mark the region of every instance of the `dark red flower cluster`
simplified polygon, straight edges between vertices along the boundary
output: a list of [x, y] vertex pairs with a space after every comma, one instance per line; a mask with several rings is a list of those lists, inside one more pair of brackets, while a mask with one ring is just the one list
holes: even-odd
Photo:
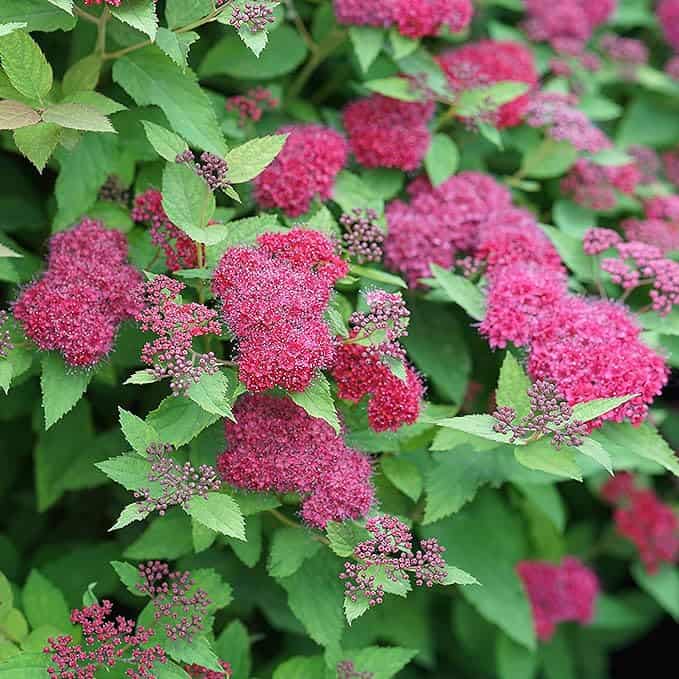
[[433, 102], [407, 102], [383, 96], [378, 93], [356, 101], [349, 104], [344, 111], [343, 118], [344, 126], [348, 134], [351, 150], [359, 162], [366, 167], [391, 167], [406, 170], [414, 170], [419, 166], [428, 149], [432, 137], [426, 124], [433, 114], [435, 106]]
[[342, 440], [325, 421], [310, 416], [300, 407], [287, 398], [278, 398], [262, 395], [246, 395], [239, 400], [234, 409], [235, 422], [226, 421], [225, 427], [228, 449], [218, 457], [218, 469], [227, 482], [237, 487], [255, 491], [296, 492], [303, 495], [301, 515], [305, 522], [312, 526], [323, 528], [328, 521], [340, 521], [359, 518], [367, 514], [374, 502], [374, 491], [370, 480], [372, 471], [369, 459], [361, 453], [347, 447]]
[[666, 176], [669, 181], [676, 186], [679, 186], [679, 149], [675, 149], [664, 152], [662, 155], [663, 168]]
[[320, 232], [296, 228], [282, 234], [265, 234], [258, 238], [259, 247], [241, 247], [229, 249], [222, 258], [214, 272], [213, 287], [215, 295], [222, 301], [224, 318], [239, 342], [239, 376], [250, 391], [259, 392], [277, 386], [293, 391], [305, 390], [319, 371], [332, 363], [336, 344], [324, 319], [334, 283], [348, 273], [348, 266], [335, 253], [335, 245]]
[[[445, 74], [452, 89], [456, 92], [484, 87], [498, 82], [507, 81], [522, 82], [534, 87], [537, 83], [538, 77], [531, 52], [523, 44], [506, 41], [482, 40], [445, 52], [437, 58]], [[494, 123], [501, 128], [518, 125], [529, 103], [529, 95], [526, 93], [500, 106], [494, 114]]]
[[198, 264], [198, 255], [197, 248], [203, 247], [196, 243], [170, 221], [162, 206], [162, 195], [159, 190], [149, 189], [136, 197], [131, 215], [133, 220], [138, 223], [145, 223], [150, 225], [150, 232], [152, 243], [162, 249], [164, 254], [167, 268], [171, 271], [196, 268]]
[[165, 652], [159, 645], [152, 646], [148, 643], [155, 632], [137, 625], [133, 620], [129, 620], [119, 615], [113, 620], [107, 619], [112, 615], [113, 604], [105, 599], [101, 604], [96, 603], [80, 610], [73, 610], [71, 614], [71, 623], [82, 627], [83, 644], [76, 644], [72, 636], [68, 635], [48, 639], [49, 646], [44, 649], [44, 653], [48, 654], [56, 667], [48, 667], [47, 672], [51, 679], [94, 679], [98, 669], [109, 671], [120, 664], [129, 667], [123, 674], [130, 679], [154, 679], [154, 663], [167, 663]]
[[617, 530], [620, 534], [635, 544], [640, 554], [641, 559], [648, 573], [656, 573], [662, 563], [676, 563], [679, 559], [679, 518], [670, 506], [660, 501], [653, 490], [637, 486], [631, 474], [624, 472], [618, 474], [601, 488], [602, 497], [615, 506], [614, 519]]
[[339, 23], [353, 25], [365, 25], [385, 28], [394, 25], [403, 36], [415, 39], [427, 36], [435, 36], [444, 25], [453, 33], [460, 32], [469, 25], [474, 10], [470, 0], [334, 0], [335, 13]]
[[98, 362], [111, 350], [119, 325], [138, 311], [134, 292], [142, 281], [138, 271], [127, 263], [127, 241], [120, 231], [106, 229], [101, 222], [86, 218], [70, 230], [56, 234], [50, 240], [46, 271], [42, 277], [24, 290], [14, 305], [14, 316], [22, 325], [27, 335], [43, 351], [56, 350], [62, 353], [67, 363], [76, 367], [91, 366]]
[[679, 0], [661, 0], [657, 6], [656, 13], [666, 40], [675, 50], [679, 51]]
[[526, 0], [525, 4], [528, 17], [524, 25], [529, 36], [532, 40], [549, 42], [557, 51], [569, 54], [577, 54], [581, 52], [596, 27], [605, 22], [615, 9], [617, 0], [598, 0], [592, 3], [585, 0], [567, 0], [556, 5], [545, 0]]
[[641, 179], [641, 174], [635, 163], [630, 163], [614, 166], [599, 165], [588, 159], [579, 158], [561, 182], [561, 190], [577, 203], [593, 210], [608, 210], [616, 206], [617, 200], [616, 191], [629, 195], [633, 193]]
[[205, 374], [214, 374], [218, 368], [213, 352], [199, 353], [193, 350], [193, 338], [209, 334], [221, 335], [221, 327], [216, 312], [199, 303], [181, 303], [176, 300], [186, 285], [159, 274], [139, 288], [139, 306], [134, 316], [142, 330], [152, 332], [158, 336], [155, 340], [144, 344], [141, 357], [144, 363], [151, 366], [156, 379], [170, 378], [170, 385], [174, 395], [184, 393]]
[[268, 89], [259, 86], [249, 90], [243, 95], [235, 95], [227, 98], [225, 106], [227, 111], [233, 111], [238, 112], [239, 118], [239, 123], [242, 127], [249, 121], [256, 122], [260, 120], [265, 109], [270, 108], [275, 108], [279, 102], [271, 93]]
[[559, 622], [574, 621], [584, 624], [590, 623], [594, 615], [596, 599], [599, 592], [599, 583], [596, 574], [578, 559], [570, 556], [564, 558], [560, 565], [542, 561], [522, 561], [517, 566], [517, 572], [522, 581], [531, 604], [536, 634], [540, 640], [549, 640], [553, 635]]
[[385, 577], [395, 583], [409, 583], [412, 577], [416, 586], [430, 587], [444, 582], [448, 575], [447, 565], [442, 555], [445, 550], [435, 538], [422, 540], [418, 550], [413, 550], [413, 536], [411, 530], [395, 516], [383, 515], [367, 519], [366, 528], [374, 536], [358, 544], [352, 553], [357, 562], [345, 562], [343, 571], [339, 576], [344, 582], [346, 597], [355, 602], [361, 597], [368, 600], [370, 607], [383, 603], [384, 585], [375, 583], [380, 570]]
[[171, 640], [181, 639], [190, 643], [196, 634], [204, 631], [204, 623], [208, 609], [212, 602], [205, 591], [198, 587], [188, 571], [171, 571], [167, 563], [157, 561], [151, 561], [139, 565], [138, 572], [142, 582], [135, 587], [140, 594], [150, 597], [152, 601], [155, 622], [163, 622], [167, 638]]
[[222, 672], [217, 672], [195, 664], [190, 665], [183, 667], [191, 679], [230, 679], [232, 676], [232, 670], [231, 665], [227, 662], [219, 660], [219, 663], [222, 669]]
[[[275, 21], [274, 9], [278, 3], [277, 0], [259, 0], [259, 2], [247, 2], [241, 6], [234, 6], [230, 17], [227, 23], [239, 31], [244, 27], [255, 33], [265, 30], [266, 26]], [[228, 4], [233, 0], [217, 0], [217, 6]]]
[[281, 208], [288, 216], [295, 217], [308, 211], [314, 196], [326, 201], [331, 196], [336, 176], [345, 165], [348, 153], [348, 146], [346, 141], [340, 134], [329, 128], [320, 125], [309, 124], [301, 125], [283, 126], [276, 134], [289, 134], [282, 150], [275, 159], [254, 181], [254, 194], [256, 202], [263, 208]]

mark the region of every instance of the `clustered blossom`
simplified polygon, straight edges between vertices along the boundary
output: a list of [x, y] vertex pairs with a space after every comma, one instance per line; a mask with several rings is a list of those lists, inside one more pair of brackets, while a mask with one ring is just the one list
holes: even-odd
[[660, 158], [655, 150], [649, 147], [641, 145], [632, 145], [627, 151], [632, 158], [640, 173], [639, 183], [643, 185], [651, 184], [656, 181], [661, 169], [661, 162]]
[[614, 208], [617, 202], [616, 190], [624, 194], [629, 195], [633, 193], [640, 179], [640, 172], [634, 163], [612, 166], [599, 165], [591, 160], [584, 158], [579, 158], [561, 182], [561, 189], [567, 195], [571, 196], [576, 203], [595, 210], [608, 210]]
[[617, 65], [620, 76], [624, 79], [633, 80], [636, 78], [638, 67], [647, 63], [648, 59], [648, 49], [642, 41], [630, 38], [625, 38], [612, 34], [607, 34], [601, 40], [600, 45], [605, 54]]
[[155, 497], [150, 488], [141, 488], [134, 494], [141, 514], [145, 515], [157, 510], [160, 516], [164, 515], [169, 507], [182, 505], [185, 509], [193, 497], [206, 497], [209, 491], [218, 491], [221, 486], [221, 480], [215, 468], [209, 465], [201, 465], [196, 469], [189, 461], [181, 465], [172, 459], [171, 454], [173, 446], [165, 444], [153, 444], [147, 448], [147, 457], [152, 466], [148, 475], [148, 483], [155, 483], [160, 485], [160, 497]]
[[343, 123], [348, 134], [350, 147], [358, 162], [366, 167], [379, 167], [398, 168], [407, 171], [417, 169], [430, 146], [431, 136], [427, 123], [433, 114], [435, 106], [433, 102], [405, 102], [378, 94], [374, 94], [366, 98], [360, 99], [349, 104], [343, 112]]
[[135, 291], [142, 281], [138, 271], [127, 263], [127, 243], [123, 234], [118, 231], [105, 229], [102, 222], [85, 218], [76, 226], [53, 236], [50, 240], [46, 271], [41, 278], [26, 288], [14, 304], [14, 316], [22, 325], [27, 336], [43, 351], [54, 350], [61, 352], [66, 362], [74, 367], [87, 367], [96, 364], [111, 350], [119, 325], [137, 311]]
[[395, 26], [402, 35], [413, 39], [436, 35], [444, 25], [452, 32], [457, 33], [467, 27], [471, 20], [473, 12], [471, 0], [334, 0], [335, 12], [338, 22], [342, 24], [384, 27]]
[[656, 9], [656, 13], [664, 35], [666, 40], [675, 50], [679, 50], [679, 0], [661, 0]]
[[573, 411], [560, 392], [555, 382], [551, 380], [538, 380], [527, 391], [531, 411], [515, 424], [517, 414], [514, 408], [506, 406], [498, 407], [492, 415], [497, 421], [493, 428], [498, 433], [509, 434], [511, 442], [545, 436], [551, 436], [550, 442], [557, 450], [563, 445], [576, 447], [583, 444], [587, 429], [583, 422], [572, 420]]
[[652, 574], [657, 572], [663, 563], [676, 563], [679, 559], [679, 519], [671, 506], [663, 503], [652, 490], [637, 486], [633, 476], [625, 471], [617, 474], [604, 485], [601, 490], [602, 497], [615, 506], [614, 519], [617, 531], [623, 536], [635, 544], [640, 554], [641, 559], [648, 573]]
[[594, 227], [586, 231], [583, 238], [583, 249], [586, 254], [592, 256], [598, 255], [615, 246], [622, 242], [622, 237], [615, 231], [611, 229]]
[[575, 557], [566, 556], [559, 565], [544, 561], [522, 561], [515, 567], [522, 581], [531, 605], [536, 633], [539, 639], [545, 641], [552, 637], [556, 629], [556, 625], [561, 622], [574, 621], [584, 624], [590, 623], [594, 616], [596, 599], [599, 592], [599, 583], [596, 574]]
[[[258, 2], [245, 3], [242, 7], [234, 6], [231, 11], [231, 15], [227, 23], [232, 26], [238, 31], [245, 27], [254, 32], [259, 32], [265, 30], [267, 25], [275, 21], [274, 8], [278, 4], [278, 0], [261, 0]], [[217, 0], [215, 5], [219, 6], [232, 4], [233, 0]]]
[[118, 7], [122, 4], [122, 0], [83, 0], [86, 6], [93, 5], [99, 5], [104, 3], [114, 7]]
[[158, 338], [143, 345], [141, 357], [143, 362], [151, 366], [155, 377], [159, 379], [170, 378], [170, 386], [174, 395], [183, 394], [205, 374], [214, 374], [219, 369], [213, 352], [198, 353], [193, 350], [192, 343], [194, 338], [209, 334], [221, 335], [221, 327], [216, 312], [199, 303], [181, 303], [176, 300], [185, 286], [180, 282], [159, 274], [139, 289], [139, 306], [134, 316], [143, 331], [153, 332]]
[[365, 300], [369, 308], [368, 312], [354, 312], [349, 319], [350, 325], [357, 331], [357, 335], [362, 338], [370, 338], [373, 334], [383, 333], [385, 338], [376, 343], [370, 344], [368, 348], [370, 352], [400, 358], [404, 358], [404, 351], [397, 342], [402, 337], [407, 336], [407, 330], [409, 323], [410, 313], [400, 293], [390, 293], [377, 289], [366, 293]]
[[234, 409], [235, 422], [226, 421], [225, 428], [228, 447], [218, 458], [218, 469], [225, 480], [236, 487], [254, 491], [297, 492], [303, 496], [300, 514], [306, 523], [312, 526], [322, 528], [330, 521], [341, 521], [360, 518], [369, 511], [374, 501], [374, 491], [370, 480], [372, 472], [370, 461], [365, 455], [346, 446], [344, 442], [325, 421], [310, 416], [288, 398], [279, 398], [263, 395], [246, 395], [239, 400]]
[[549, 42], [557, 52], [572, 54], [580, 53], [596, 27], [605, 22], [615, 9], [617, 0], [599, 0], [595, 3], [584, 0], [566, 0], [556, 5], [545, 0], [526, 0], [527, 19], [523, 24], [528, 35], [532, 40]]
[[381, 573], [389, 580], [395, 583], [411, 582], [411, 576], [415, 585], [430, 587], [444, 582], [448, 574], [447, 565], [442, 555], [445, 550], [435, 538], [422, 540], [417, 551], [413, 551], [413, 536], [409, 528], [394, 516], [382, 515], [369, 519], [366, 523], [366, 528], [373, 536], [357, 545], [353, 552], [354, 562], [345, 562], [343, 572], [338, 576], [344, 581], [345, 597], [354, 602], [363, 599], [372, 607], [383, 603], [384, 586], [376, 583], [376, 576]]
[[676, 186], [679, 186], [679, 150], [675, 149], [666, 152], [662, 154], [663, 169], [668, 180]]
[[176, 156], [176, 162], [189, 164], [194, 170], [197, 175], [203, 178], [212, 191], [223, 189], [228, 186], [227, 176], [228, 172], [228, 165], [224, 159], [216, 155], [206, 151], [201, 154], [199, 160], [196, 160], [192, 150], [188, 149]]
[[344, 660], [339, 662], [336, 666], [337, 679], [373, 679], [374, 673], [366, 671], [360, 672], [356, 670], [354, 662], [349, 660]]
[[348, 255], [355, 258], [360, 265], [366, 262], [379, 262], [383, 255], [383, 246], [385, 235], [383, 231], [377, 223], [378, 216], [376, 210], [355, 208], [349, 213], [342, 214], [340, 218], [340, 224], [344, 227], [343, 242]]
[[238, 112], [240, 126], [244, 126], [249, 121], [258, 122], [262, 117], [263, 113], [266, 108], [275, 108], [279, 102], [273, 96], [269, 90], [260, 86], [249, 90], [243, 95], [237, 95], [227, 98], [225, 106], [227, 111], [233, 111]]
[[336, 176], [345, 165], [348, 153], [348, 145], [343, 136], [328, 127], [313, 124], [285, 126], [279, 129], [276, 134], [289, 134], [282, 150], [274, 160], [254, 181], [254, 198], [262, 208], [281, 208], [288, 216], [295, 217], [301, 215], [308, 211], [312, 201], [316, 196], [325, 201], [331, 196]]
[[[437, 59], [448, 80], [450, 86], [454, 92], [483, 87], [502, 81], [511, 81], [527, 83], [531, 88], [537, 85], [538, 77], [531, 51], [522, 44], [506, 41], [482, 40], [442, 53]], [[494, 123], [500, 128], [518, 125], [529, 103], [529, 94], [527, 93], [499, 106], [494, 113]]]
[[657, 247], [665, 254], [679, 249], [679, 196], [657, 196], [646, 201], [644, 205], [645, 219], [635, 219], [631, 218], [623, 221], [621, 226], [628, 240], [633, 241], [640, 241]]
[[264, 234], [258, 238], [258, 247], [238, 247], [229, 249], [221, 259], [214, 273], [213, 290], [222, 303], [222, 313], [239, 346], [239, 376], [250, 391], [258, 392], [278, 386], [291, 391], [303, 391], [321, 370], [333, 362], [336, 344], [324, 319], [324, 313], [330, 300], [334, 283], [348, 273], [348, 266], [335, 253], [335, 245], [321, 232], [296, 228], [281, 234]]
[[121, 180], [117, 175], [110, 175], [100, 189], [98, 196], [99, 200], [116, 203], [124, 207], [127, 207], [130, 199], [130, 191], [125, 186]]
[[192, 679], [230, 679], [232, 676], [232, 670], [231, 665], [227, 662], [219, 660], [219, 663], [222, 669], [222, 672], [217, 672], [196, 664], [188, 665], [184, 667], [185, 670]]
[[0, 310], [0, 358], [4, 358], [14, 347], [9, 329], [5, 328], [4, 326], [9, 316], [5, 310]]
[[109, 671], [120, 664], [128, 667], [123, 675], [129, 679], [151, 679], [155, 678], [154, 667], [156, 663], [165, 664], [167, 660], [164, 650], [160, 646], [148, 644], [155, 632], [138, 625], [133, 621], [119, 615], [113, 620], [109, 620], [114, 606], [110, 601], [105, 600], [80, 609], [73, 610], [70, 617], [72, 624], [81, 626], [84, 643], [76, 644], [71, 634], [48, 639], [49, 646], [42, 651], [49, 656], [56, 667], [48, 667], [47, 672], [51, 679], [94, 679], [98, 669]]
[[526, 110], [525, 119], [527, 124], [532, 127], [546, 127], [548, 135], [556, 141], [568, 141], [579, 150], [594, 153], [610, 147], [611, 143], [604, 133], [591, 123], [585, 114], [574, 107], [578, 100], [571, 95], [565, 95], [557, 93], [539, 93], [532, 97]]
[[161, 248], [164, 254], [168, 270], [191, 269], [198, 266], [198, 255], [197, 248], [203, 247], [195, 242], [170, 221], [162, 206], [162, 193], [155, 189], [149, 189], [136, 197], [131, 215], [133, 220], [138, 223], [146, 223], [150, 225], [151, 242]]

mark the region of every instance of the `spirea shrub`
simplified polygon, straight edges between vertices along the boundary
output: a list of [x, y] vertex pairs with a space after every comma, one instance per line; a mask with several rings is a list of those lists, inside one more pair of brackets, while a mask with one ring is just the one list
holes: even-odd
[[624, 679], [658, 657], [669, 657], [679, 609], [679, 6], [677, 0], [76, 0], [0, 0], [0, 419], [3, 442], [0, 469], [0, 679]]

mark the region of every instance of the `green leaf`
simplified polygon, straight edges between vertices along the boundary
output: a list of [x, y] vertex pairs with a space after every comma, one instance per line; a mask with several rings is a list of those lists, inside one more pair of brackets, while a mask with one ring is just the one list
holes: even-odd
[[101, 114], [108, 115], [122, 111], [127, 110], [125, 106], [95, 91], [79, 91], [64, 97], [62, 103], [73, 103], [85, 105], [97, 109]]
[[417, 655], [417, 651], [409, 648], [370, 646], [357, 651], [346, 652], [347, 659], [353, 660], [357, 671], [370, 673], [373, 679], [392, 679]]
[[169, 28], [174, 29], [186, 25], [209, 15], [213, 8], [213, 0], [166, 0], [165, 15]]
[[0, 618], [4, 617], [13, 607], [14, 597], [12, 586], [6, 576], [0, 570]]
[[40, 122], [40, 115], [32, 108], [18, 101], [5, 100], [0, 102], [0, 130], [16, 129], [34, 125]]
[[110, 12], [118, 19], [149, 36], [151, 41], [155, 41], [158, 24], [158, 20], [155, 9], [156, 7], [154, 0], [125, 0], [119, 7], [110, 6]]
[[258, 59], [268, 44], [268, 32], [265, 30], [257, 31], [253, 32], [250, 28], [244, 25], [238, 31], [239, 36], [243, 42], [252, 52]]
[[115, 130], [106, 116], [93, 107], [88, 106], [76, 103], [61, 103], [51, 105], [43, 112], [42, 116], [43, 122], [50, 122], [66, 128], [86, 131], [103, 132], [115, 132]]
[[540, 510], [551, 522], [561, 534], [566, 526], [566, 516], [564, 504], [558, 491], [556, 485], [538, 485], [534, 483], [527, 483], [515, 482], [514, 484], [531, 504]]
[[210, 548], [215, 543], [218, 533], [208, 528], [196, 520], [192, 520], [192, 538], [195, 552], [198, 553], [202, 552]]
[[147, 512], [142, 512], [137, 502], [130, 503], [121, 512], [116, 522], [109, 530], [109, 532], [123, 528], [135, 522], [145, 519], [148, 514]]
[[583, 251], [581, 238], [572, 236], [559, 230], [549, 225], [539, 224], [540, 227], [550, 240], [567, 266], [576, 274], [579, 279], [588, 282], [593, 280], [593, 272], [596, 265], [594, 259], [586, 255]]
[[153, 675], [158, 679], [189, 679], [190, 677], [185, 670], [178, 665], [168, 660], [164, 663], [156, 662], [152, 669]]
[[26, 22], [13, 22], [9, 23], [0, 23], [0, 37], [11, 33], [17, 30], [26, 28], [27, 24]]
[[262, 526], [261, 515], [254, 515], [246, 523], [244, 540], [229, 538], [225, 539], [241, 562], [250, 568], [252, 568], [258, 563], [262, 553]]
[[508, 81], [502, 81], [483, 87], [465, 90], [460, 93], [454, 104], [455, 112], [460, 116], [472, 116], [484, 111], [492, 111], [526, 93], [531, 88], [527, 83]]
[[342, 584], [337, 575], [341, 569], [341, 562], [327, 550], [321, 550], [314, 557], [305, 560], [300, 568], [293, 574], [287, 577], [278, 579], [279, 584], [285, 589], [288, 595], [288, 604], [293, 613], [302, 624], [311, 638], [321, 646], [332, 647], [339, 643], [344, 627], [342, 605], [344, 597]]
[[407, 79], [398, 77], [386, 77], [363, 82], [364, 87], [371, 91], [376, 92], [384, 96], [407, 102], [414, 102], [421, 101], [422, 97], [420, 93], [413, 89], [411, 82]]
[[[499, 443], [509, 443], [509, 435], [497, 433], [493, 428], [497, 421], [490, 414], [476, 414], [451, 418], [446, 418], [439, 420], [424, 420], [436, 425], [468, 433], [491, 441], [495, 441]], [[521, 445], [520, 441], [515, 444]]]
[[126, 562], [115, 561], [111, 561], [110, 564], [115, 571], [121, 582], [132, 595], [141, 597], [146, 595], [138, 590], [138, 585], [143, 584], [143, 579], [140, 574], [138, 568]]
[[282, 76], [293, 71], [305, 61], [308, 51], [306, 46], [292, 26], [283, 24], [268, 34], [268, 45], [259, 58], [248, 48], [237, 34], [230, 32], [212, 46], [205, 56], [199, 68], [199, 74], [203, 77], [218, 75], [227, 75], [239, 79], [266, 80]]
[[384, 42], [384, 30], [368, 26], [349, 26], [349, 35], [356, 55], [363, 72], [366, 73], [371, 65], [377, 57], [381, 49]]
[[553, 219], [556, 225], [563, 231], [572, 236], [581, 240], [588, 229], [596, 225], [597, 221], [596, 213], [569, 200], [562, 199], [556, 201], [552, 208]]
[[220, 658], [224, 658], [228, 657], [231, 666], [233, 679], [248, 679], [250, 675], [252, 663], [250, 649], [250, 640], [248, 631], [244, 625], [238, 620], [233, 620], [224, 629], [216, 641], [215, 649]]
[[184, 72], [156, 47], [149, 47], [129, 54], [115, 61], [113, 68], [113, 79], [127, 91], [139, 106], [152, 105], [159, 106], [165, 114], [174, 130], [188, 140], [189, 144], [209, 151], [223, 157], [226, 152], [226, 146], [213, 108], [205, 92], [201, 89], [192, 72], [188, 69]]
[[538, 667], [538, 656], [525, 647], [517, 643], [505, 634], [500, 632], [497, 637], [496, 650], [496, 656], [497, 670], [499, 679], [534, 679], [537, 673]]
[[343, 210], [348, 213], [356, 207], [368, 208], [372, 208], [379, 214], [383, 213], [384, 207], [384, 202], [382, 198], [376, 196], [372, 188], [360, 178], [356, 175], [346, 170], [342, 170], [339, 174], [336, 179], [333, 191], [333, 200], [340, 205]]
[[25, 653], [11, 657], [0, 664], [0, 677], [3, 679], [45, 679], [47, 675], [47, 669], [51, 664], [47, 655], [43, 653]]
[[163, 645], [168, 653], [175, 661], [190, 665], [196, 664], [215, 672], [220, 672], [222, 668], [217, 657], [208, 640], [204, 637], [195, 637], [190, 641], [185, 638], [180, 638], [175, 640], [163, 639]]
[[226, 179], [229, 183], [236, 184], [249, 181], [257, 176], [272, 162], [282, 149], [287, 138], [288, 134], [278, 134], [253, 139], [229, 151], [225, 158], [228, 168]]
[[354, 264], [350, 264], [349, 270], [350, 274], [363, 278], [395, 286], [400, 288], [407, 289], [407, 285], [403, 279], [398, 276], [381, 270], [376, 268]]
[[169, 219], [192, 239], [201, 243], [214, 243], [219, 230], [206, 228], [214, 213], [216, 205], [214, 195], [204, 180], [196, 174], [192, 168], [184, 164], [168, 163], [163, 171], [162, 194], [162, 201], [163, 207]]
[[[448, 558], [478, 579], [481, 587], [462, 587], [459, 592], [484, 618], [497, 625], [512, 639], [520, 645], [535, 649], [535, 636], [530, 606], [515, 568], [517, 562], [525, 557], [527, 546], [519, 518], [495, 491], [484, 491], [469, 505], [457, 514], [424, 530], [426, 537], [436, 537], [446, 549]], [[493, 535], [493, 540], [479, 540], [478, 535]]]
[[[73, 29], [77, 19], [65, 12], [62, 8], [46, 4], [43, 0], [3, 0], [0, 4], [0, 22], [21, 22], [26, 24], [26, 32], [43, 31], [55, 31], [60, 30], [67, 31]], [[63, 2], [69, 0], [59, 0]]]
[[518, 462], [527, 468], [581, 481], [582, 473], [575, 460], [575, 456], [571, 450], [563, 447], [558, 450], [547, 440], [544, 438], [515, 448], [514, 453]]
[[303, 392], [289, 392], [290, 397], [295, 403], [306, 411], [312, 417], [321, 419], [328, 423], [338, 435], [341, 431], [341, 427], [330, 391], [330, 385], [327, 379], [324, 375], [320, 373]]
[[637, 394], [629, 394], [624, 396], [596, 399], [586, 402], [576, 404], [573, 408], [573, 414], [571, 419], [582, 422], [588, 422], [605, 414], [639, 395]]
[[188, 149], [188, 145], [181, 137], [161, 126], [149, 121], [141, 121], [149, 141], [158, 154], [163, 158], [171, 163], [175, 163], [177, 156]]
[[0, 386], [7, 395], [11, 384], [13, 370], [12, 366], [10, 362], [6, 360], [0, 360]]
[[450, 300], [461, 306], [471, 317], [477, 320], [481, 320], [485, 315], [485, 303], [484, 296], [472, 282], [461, 276], [456, 275], [432, 263], [431, 270], [435, 279], [439, 284]]
[[245, 540], [245, 525], [243, 516], [237, 503], [228, 495], [211, 492], [204, 497], [195, 496], [191, 499], [186, 511], [193, 518], [212, 530], [229, 537]]
[[420, 40], [409, 38], [401, 34], [396, 27], [392, 27], [388, 34], [392, 49], [393, 57], [397, 61], [406, 57], [414, 52], [420, 46]]
[[573, 165], [577, 157], [577, 150], [567, 141], [556, 141], [547, 136], [540, 144], [525, 154], [522, 159], [521, 172], [523, 176], [539, 179], [546, 179], [561, 176]]
[[387, 479], [399, 490], [409, 497], [414, 503], [418, 500], [422, 492], [423, 486], [423, 480], [418, 467], [414, 463], [403, 457], [386, 456], [382, 456], [381, 461], [381, 467]]
[[600, 443], [590, 438], [585, 438], [582, 444], [576, 447], [579, 452], [593, 459], [606, 469], [609, 473], [613, 474], [612, 463], [610, 456]]
[[331, 521], [326, 524], [326, 534], [330, 543], [329, 545], [331, 550], [340, 557], [347, 557], [352, 555], [356, 546], [362, 542], [372, 538], [372, 533], [359, 524], [353, 521], [345, 521], [341, 523]]
[[674, 564], [663, 564], [657, 573], [649, 574], [639, 562], [632, 566], [632, 574], [639, 587], [649, 594], [653, 599], [677, 621], [679, 621], [679, 570]]
[[627, 164], [633, 161], [632, 157], [619, 149], [609, 148], [587, 156], [594, 163], [601, 166], [619, 166]]
[[151, 369], [143, 369], [135, 372], [122, 384], [136, 384], [138, 385], [154, 383], [159, 381], [159, 378], [155, 375]]
[[451, 566], [447, 564], [446, 566], [447, 574], [445, 579], [442, 584], [447, 585], [459, 584], [466, 585], [479, 584], [478, 580], [473, 576], [466, 572], [456, 567]]
[[141, 455], [146, 457], [146, 451], [151, 444], [160, 442], [159, 436], [153, 427], [137, 416], [119, 406], [119, 418], [121, 429], [126, 439], [133, 449]]
[[280, 664], [275, 670], [273, 674], [273, 679], [299, 679], [302, 677], [310, 677], [319, 678], [323, 677], [326, 670], [326, 664], [323, 657], [293, 657]]
[[433, 137], [427, 153], [424, 159], [424, 163], [427, 173], [432, 185], [437, 186], [441, 184], [454, 174], [458, 169], [460, 157], [459, 151], [454, 141], [447, 134], [437, 133]]
[[53, 81], [52, 69], [40, 48], [28, 34], [22, 31], [15, 31], [7, 35], [0, 37], [0, 58], [4, 70], [14, 88], [29, 99], [42, 103], [52, 87]]
[[231, 419], [233, 419], [232, 408], [233, 403], [237, 395], [233, 389], [229, 389], [229, 382], [226, 376], [221, 370], [213, 374], [203, 373], [198, 383], [192, 384], [187, 393], [187, 396], [207, 412]]
[[100, 56], [96, 54], [91, 54], [71, 65], [64, 75], [62, 82], [62, 94], [65, 96], [79, 92], [84, 91], [94, 90], [98, 82], [102, 65], [102, 61]]
[[178, 447], [187, 443], [197, 436], [203, 430], [218, 420], [219, 416], [208, 412], [186, 397], [174, 397], [170, 396], [163, 400], [157, 409], [151, 412], [147, 418], [147, 423], [157, 431], [161, 441], [168, 443]]
[[664, 335], [670, 335], [675, 336], [679, 335], [679, 309], [674, 308], [668, 315], [661, 316], [655, 312], [651, 311], [639, 314], [637, 316], [643, 328], [647, 330], [652, 330]]
[[78, 370], [67, 366], [61, 357], [55, 353], [47, 353], [42, 360], [42, 371], [41, 378], [42, 400], [45, 422], [45, 428], [48, 429], [75, 406], [87, 389], [92, 376], [92, 371]]
[[521, 419], [529, 413], [531, 408], [529, 399], [527, 393], [531, 386], [531, 382], [514, 356], [509, 352], [507, 352], [501, 368], [496, 395], [497, 405], [512, 407], [516, 412], [517, 419]]
[[172, 560], [191, 552], [193, 547], [191, 537], [190, 522], [187, 516], [181, 512], [173, 512], [152, 521], [139, 538], [132, 543], [124, 552], [125, 557], [137, 560], [150, 559], [165, 559]]
[[271, 548], [267, 565], [267, 571], [271, 577], [280, 578], [289, 576], [297, 572], [306, 559], [313, 557], [321, 547], [320, 541], [316, 540], [311, 532], [303, 529], [283, 527], [274, 533], [271, 543]]
[[32, 570], [27, 580], [22, 593], [23, 611], [32, 628], [36, 628], [44, 624], [50, 624], [55, 626], [63, 633], [67, 633], [71, 629], [69, 608], [61, 591], [55, 586], [37, 570]]
[[199, 34], [193, 31], [178, 33], [163, 27], [159, 27], [157, 32], [156, 39], [157, 46], [174, 62], [178, 65], [182, 72], [186, 71], [188, 55], [191, 45], [199, 39]]
[[62, 9], [70, 14], [73, 14], [73, 0], [48, 0], [51, 4]]
[[157, 482], [150, 482], [148, 477], [151, 470], [151, 466], [150, 462], [141, 458], [137, 455], [121, 455], [96, 463], [95, 466], [108, 476], [108, 477], [128, 490], [134, 491], [152, 485]]

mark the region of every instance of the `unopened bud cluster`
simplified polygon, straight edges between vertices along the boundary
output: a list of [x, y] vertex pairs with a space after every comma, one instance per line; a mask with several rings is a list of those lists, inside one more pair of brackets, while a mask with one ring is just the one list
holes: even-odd
[[344, 228], [343, 241], [347, 254], [355, 259], [360, 264], [367, 262], [378, 262], [382, 259], [385, 234], [377, 223], [378, 216], [375, 210], [369, 209], [354, 208], [351, 212], [340, 217], [340, 222]]
[[224, 159], [216, 155], [206, 151], [201, 154], [198, 160], [196, 160], [193, 152], [188, 149], [176, 155], [176, 163], [185, 163], [193, 167], [196, 174], [204, 179], [212, 191], [225, 188], [228, 184], [227, 177], [228, 169], [228, 165]]

